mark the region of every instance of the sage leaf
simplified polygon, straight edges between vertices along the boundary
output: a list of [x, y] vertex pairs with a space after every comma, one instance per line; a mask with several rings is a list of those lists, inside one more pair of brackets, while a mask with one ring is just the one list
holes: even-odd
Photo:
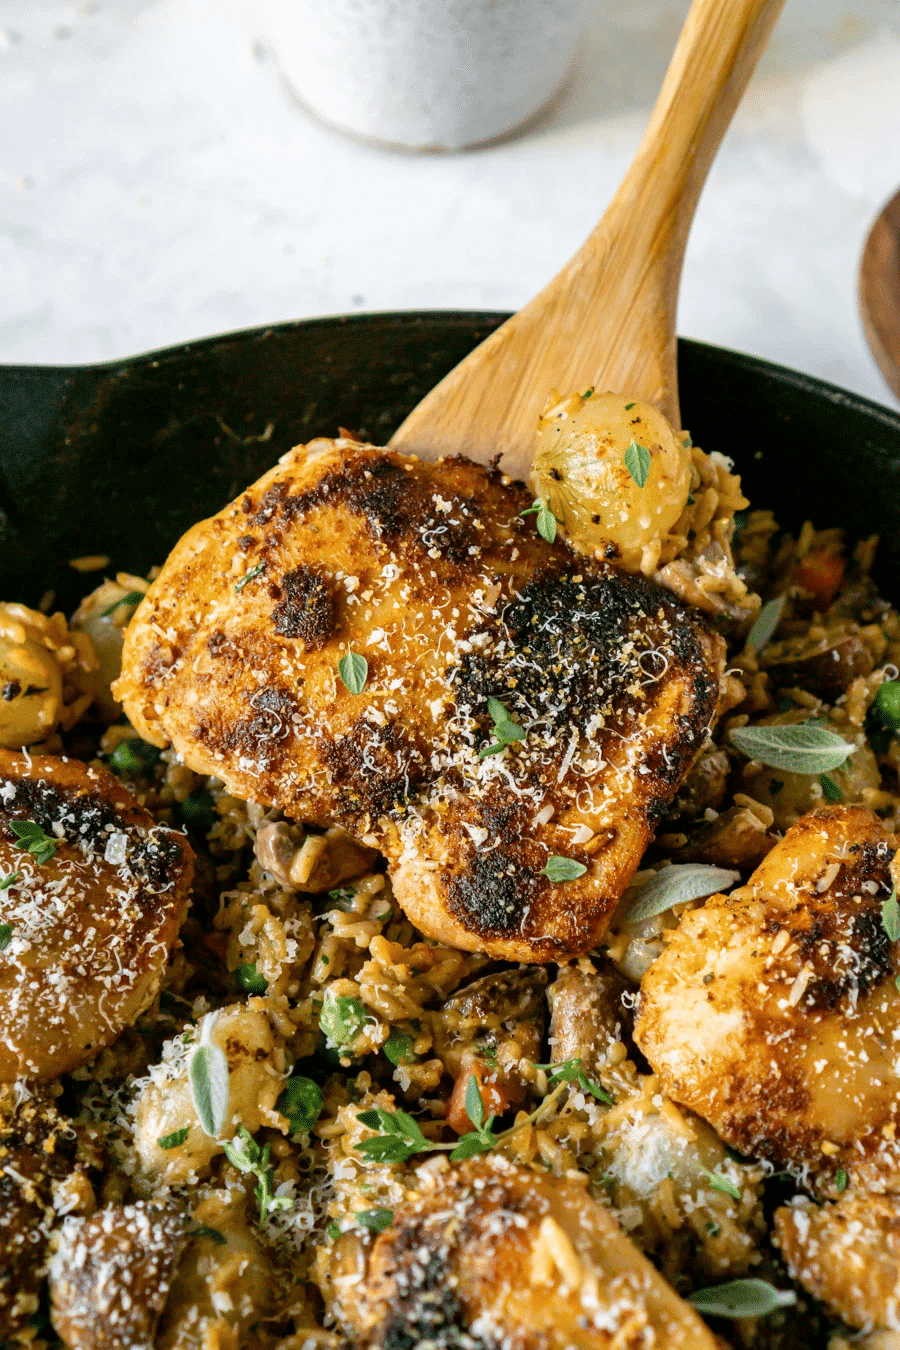
[[485, 1111], [477, 1077], [474, 1073], [469, 1078], [466, 1090], [465, 1101], [466, 1114], [476, 1130], [480, 1129], [484, 1122], [485, 1116]]
[[772, 637], [781, 620], [786, 602], [786, 596], [782, 595], [767, 602], [760, 610], [751, 628], [747, 638], [747, 644], [756, 654], [760, 653]]
[[189, 1062], [188, 1073], [192, 1101], [200, 1124], [206, 1134], [215, 1139], [220, 1135], [227, 1116], [230, 1091], [229, 1072], [226, 1056], [219, 1046], [211, 1043], [201, 1043], [192, 1051]]
[[883, 903], [881, 912], [882, 924], [885, 932], [891, 942], [900, 941], [900, 908], [897, 898], [896, 888], [894, 887], [888, 899]]
[[792, 773], [812, 775], [826, 773], [841, 766], [857, 748], [818, 722], [808, 721], [799, 724], [750, 726], [733, 729], [729, 734], [732, 743], [746, 756], [766, 766]]
[[338, 672], [341, 680], [350, 693], [356, 695], [361, 694], [368, 678], [368, 664], [366, 658], [361, 654], [350, 651], [338, 661]]
[[625, 925], [634, 925], [656, 916], [676, 906], [729, 889], [740, 879], [740, 872], [705, 864], [669, 864], [632, 891], [633, 899], [624, 918]]
[[639, 488], [643, 488], [647, 481], [651, 464], [651, 454], [647, 448], [633, 440], [624, 453], [624, 462], [629, 473]]
[[586, 866], [574, 859], [558, 855], [552, 855], [549, 859], [541, 874], [547, 877], [550, 881], [555, 883], [573, 880], [583, 876], [587, 870]]
[[777, 1289], [765, 1280], [749, 1278], [734, 1280], [719, 1286], [696, 1291], [687, 1297], [687, 1301], [698, 1312], [735, 1319], [764, 1316], [780, 1308], [791, 1306], [796, 1303], [796, 1296], [793, 1291]]

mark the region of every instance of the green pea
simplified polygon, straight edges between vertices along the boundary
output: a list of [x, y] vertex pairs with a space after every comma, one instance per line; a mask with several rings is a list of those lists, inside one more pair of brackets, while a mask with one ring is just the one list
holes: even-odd
[[237, 982], [243, 990], [253, 995], [264, 995], [268, 987], [268, 981], [259, 973], [255, 964], [243, 964], [238, 967], [236, 973]]
[[204, 836], [208, 835], [218, 818], [215, 808], [215, 803], [211, 794], [206, 789], [198, 789], [188, 795], [181, 805], [181, 815], [183, 823], [197, 833]]
[[139, 739], [126, 739], [119, 742], [110, 755], [110, 764], [115, 772], [134, 774], [147, 773], [153, 768], [160, 756], [159, 749]]

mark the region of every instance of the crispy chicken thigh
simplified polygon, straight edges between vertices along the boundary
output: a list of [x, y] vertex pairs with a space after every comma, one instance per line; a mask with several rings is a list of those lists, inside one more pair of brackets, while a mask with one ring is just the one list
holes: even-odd
[[[221, 777], [232, 792], [316, 825], [340, 825], [387, 855], [397, 898], [418, 928], [440, 941], [512, 960], [548, 961], [592, 947], [703, 740], [716, 710], [725, 646], [696, 615], [654, 584], [545, 541], [522, 512], [532, 504], [523, 486], [462, 458], [434, 464], [341, 440], [299, 447], [219, 515], [194, 527], [177, 545], [128, 629], [118, 696], [140, 734], [159, 746], [171, 743], [193, 769]], [[353, 652], [369, 664], [362, 692], [352, 692], [339, 677], [337, 662]], [[495, 735], [488, 699], [497, 699], [524, 731], [524, 740]], [[543, 874], [552, 856], [572, 859], [586, 869], [580, 878], [555, 882]]]
[[536, 1173], [494, 1155], [446, 1168], [421, 1197], [400, 1209], [374, 1246], [365, 1283], [353, 1307], [361, 1350], [424, 1344], [467, 1346], [474, 1350], [624, 1350], [712, 1350], [717, 1342], [696, 1313], [686, 1305], [621, 1231], [614, 1218], [575, 1181]]
[[900, 957], [881, 914], [900, 872], [893, 860], [898, 842], [868, 808], [835, 806], [808, 813], [775, 846], [744, 887], [687, 914], [664, 952], [643, 977], [635, 1038], [671, 1096], [709, 1121], [727, 1143], [803, 1174], [817, 1174], [826, 1190], [838, 1171], [863, 1184], [889, 1190], [900, 1178], [900, 994], [895, 983]]
[[[193, 855], [183, 834], [159, 825], [108, 772], [71, 760], [0, 752], [0, 878], [8, 882], [0, 891], [0, 922], [8, 932], [8, 942], [0, 957], [0, 1083], [22, 1078], [49, 1080], [90, 1060], [146, 1008], [157, 992], [186, 910], [193, 873]], [[32, 854], [13, 828], [27, 824], [43, 832], [50, 844]]]

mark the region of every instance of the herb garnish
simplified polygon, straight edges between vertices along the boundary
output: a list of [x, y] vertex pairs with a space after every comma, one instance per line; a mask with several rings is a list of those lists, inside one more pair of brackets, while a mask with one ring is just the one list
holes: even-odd
[[786, 596], [782, 595], [767, 602], [760, 610], [747, 636], [746, 644], [758, 655], [767, 644], [777, 629], [782, 617], [786, 600]]
[[822, 774], [819, 779], [823, 792], [824, 797], [831, 802], [842, 802], [842, 797], [841, 790], [837, 783], [827, 774]]
[[190, 1129], [189, 1125], [174, 1131], [167, 1135], [158, 1138], [157, 1145], [161, 1150], [170, 1150], [181, 1146], [187, 1139]]
[[11, 944], [13, 928], [11, 924], [2, 924], [0, 927], [0, 952], [6, 951]]
[[835, 1188], [838, 1193], [842, 1193], [846, 1190], [849, 1180], [847, 1171], [843, 1169], [839, 1169], [835, 1175]]
[[708, 896], [717, 892], [730, 889], [740, 878], [740, 872], [705, 864], [668, 864], [632, 891], [633, 898], [624, 918], [626, 924], [633, 925], [665, 912], [675, 906]]
[[735, 1183], [720, 1173], [701, 1168], [701, 1172], [707, 1179], [712, 1188], [729, 1196], [736, 1201], [740, 1201], [742, 1197], [741, 1191]]
[[896, 887], [893, 887], [889, 898], [883, 903], [881, 911], [882, 924], [885, 932], [891, 942], [900, 941], [900, 905], [898, 905]]
[[208, 1226], [200, 1225], [193, 1229], [189, 1230], [186, 1236], [189, 1238], [195, 1238], [208, 1239], [213, 1241], [217, 1244], [223, 1246], [227, 1245], [227, 1238], [217, 1229]]
[[542, 498], [536, 498], [531, 507], [520, 513], [523, 517], [532, 514], [536, 514], [536, 525], [538, 534], [551, 544], [555, 541], [558, 522], [547, 501]]
[[351, 650], [338, 661], [338, 673], [342, 682], [351, 694], [359, 695], [365, 686], [368, 675], [368, 663], [365, 657]]
[[0, 892], [7, 890], [14, 884], [21, 879], [21, 873], [16, 871], [0, 879]]
[[121, 598], [117, 600], [101, 612], [100, 617], [104, 618], [108, 617], [117, 609], [121, 606], [136, 607], [144, 597], [144, 592], [130, 591]]
[[234, 586], [234, 591], [237, 593], [241, 592], [246, 585], [253, 579], [261, 574], [265, 567], [265, 563], [261, 561], [250, 569]]
[[399, 1066], [410, 1061], [413, 1057], [413, 1037], [393, 1029], [383, 1048], [384, 1054], [393, 1065]]
[[326, 1233], [330, 1240], [335, 1241], [341, 1236], [342, 1231], [336, 1223], [332, 1222], [326, 1229]]
[[615, 1104], [613, 1098], [600, 1086], [587, 1079], [580, 1056], [557, 1064], [534, 1064], [535, 1068], [547, 1072], [549, 1085], [554, 1086], [560, 1083], [574, 1083], [597, 1100], [611, 1106]]
[[810, 720], [799, 724], [747, 726], [730, 730], [729, 736], [733, 744], [749, 758], [769, 767], [799, 774], [821, 774], [838, 768], [856, 751], [856, 746], [845, 742], [839, 736], [817, 721]]
[[198, 1119], [205, 1133], [212, 1138], [218, 1138], [224, 1125], [228, 1109], [230, 1090], [229, 1070], [225, 1054], [218, 1045], [204, 1040], [192, 1050], [188, 1066], [188, 1075], [192, 1100]]
[[508, 744], [524, 740], [526, 735], [524, 729], [511, 716], [502, 702], [493, 697], [488, 697], [487, 706], [493, 721], [493, 740], [479, 750], [478, 755], [480, 759], [500, 753]]
[[274, 1196], [274, 1168], [270, 1163], [271, 1146], [268, 1142], [260, 1148], [245, 1125], [240, 1125], [235, 1138], [222, 1144], [227, 1160], [240, 1171], [255, 1177], [256, 1183], [254, 1194], [260, 1208], [259, 1225], [262, 1226], [270, 1214], [290, 1209], [294, 1203], [287, 1197]]
[[884, 680], [878, 690], [871, 708], [877, 719], [883, 726], [894, 732], [900, 730], [900, 680]]
[[19, 841], [22, 848], [35, 858], [36, 862], [41, 865], [46, 863], [54, 857], [57, 847], [57, 841], [48, 837], [42, 828], [33, 821], [10, 821], [10, 827], [13, 833]]
[[276, 1101], [276, 1108], [290, 1121], [291, 1131], [294, 1135], [308, 1133], [319, 1118], [324, 1105], [324, 1099], [320, 1088], [312, 1079], [297, 1075], [287, 1079], [284, 1089]]
[[642, 489], [647, 481], [651, 465], [651, 452], [633, 439], [623, 456], [626, 468], [638, 487]]
[[734, 1280], [719, 1286], [696, 1291], [687, 1297], [686, 1301], [697, 1311], [706, 1314], [735, 1319], [764, 1316], [782, 1307], [794, 1306], [797, 1297], [793, 1291], [777, 1289], [766, 1281], [754, 1278]]
[[394, 1215], [392, 1210], [385, 1208], [375, 1208], [354, 1213], [358, 1223], [376, 1233], [382, 1232], [392, 1223]]
[[152, 769], [158, 760], [161, 752], [158, 748], [138, 738], [121, 740], [110, 754], [109, 761], [111, 766], [116, 772], [145, 773]]
[[587, 866], [574, 859], [558, 855], [552, 855], [541, 873], [554, 883], [574, 880], [584, 875], [587, 870]]
[[345, 1050], [363, 1029], [368, 1019], [368, 1014], [363, 1004], [356, 998], [348, 996], [326, 997], [321, 1010], [319, 1021], [320, 1028], [332, 1049]]

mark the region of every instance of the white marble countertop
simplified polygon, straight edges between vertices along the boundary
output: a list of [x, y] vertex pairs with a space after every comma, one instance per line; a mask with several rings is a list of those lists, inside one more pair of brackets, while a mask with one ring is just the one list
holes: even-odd
[[[515, 309], [555, 273], [598, 219], [636, 147], [688, 4], [686, 0], [600, 0], [596, 3], [572, 78], [551, 109], [519, 139], [473, 152], [436, 156], [397, 154], [354, 143], [318, 124], [298, 105], [287, 86], [260, 7], [246, 0], [0, 0], [0, 362], [75, 363], [115, 358], [221, 331], [316, 315], [402, 308]], [[771, 358], [892, 403], [863, 339], [855, 300], [858, 259], [872, 216], [900, 184], [900, 12], [896, 0], [787, 0], [786, 10], [708, 181], [688, 247], [679, 320], [681, 333]]]

